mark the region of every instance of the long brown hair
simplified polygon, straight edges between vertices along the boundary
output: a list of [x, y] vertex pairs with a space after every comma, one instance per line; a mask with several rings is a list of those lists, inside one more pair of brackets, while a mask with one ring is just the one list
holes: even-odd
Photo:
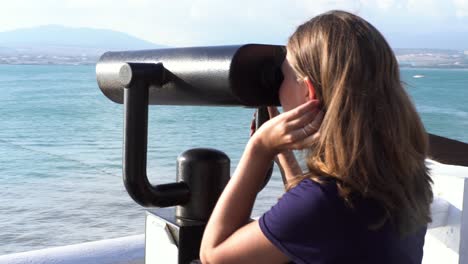
[[299, 78], [309, 77], [315, 87], [318, 99], [322, 102], [325, 114], [320, 130], [320, 137], [309, 150], [306, 157], [309, 173], [297, 178], [288, 188], [288, 190], [305, 178], [311, 178], [317, 180], [321, 177], [332, 177], [336, 179], [339, 194], [352, 206], [352, 198], [356, 195], [376, 201], [381, 205], [385, 212], [378, 227], [382, 226], [387, 220], [392, 222], [401, 235], [405, 235], [430, 222], [430, 204], [433, 198], [431, 186], [431, 181], [425, 161], [428, 149], [427, 135], [420, 119], [409, 97], [401, 84], [398, 64], [391, 48], [377, 29], [360, 17], [343, 11], [332, 11], [313, 18], [300, 26], [289, 39], [287, 47], [290, 63]]

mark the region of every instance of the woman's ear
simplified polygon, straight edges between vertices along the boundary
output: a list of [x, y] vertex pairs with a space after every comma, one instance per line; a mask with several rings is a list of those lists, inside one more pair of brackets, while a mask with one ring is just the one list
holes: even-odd
[[308, 92], [308, 96], [309, 100], [315, 100], [317, 99], [316, 95], [316, 91], [314, 86], [313, 85], [311, 81], [307, 76], [304, 80], [304, 84], [306, 85]]

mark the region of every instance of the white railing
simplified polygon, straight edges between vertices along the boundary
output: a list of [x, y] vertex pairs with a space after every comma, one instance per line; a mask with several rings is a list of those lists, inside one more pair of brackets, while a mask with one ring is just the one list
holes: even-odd
[[434, 181], [433, 188], [435, 199], [431, 207], [433, 221], [430, 225], [425, 240], [423, 264], [439, 263], [450, 264], [468, 264], [468, 167], [452, 166], [430, 161], [431, 174]]
[[3, 264], [144, 264], [144, 235], [131, 236], [85, 243], [65, 246], [12, 254], [0, 256], [0, 263]]

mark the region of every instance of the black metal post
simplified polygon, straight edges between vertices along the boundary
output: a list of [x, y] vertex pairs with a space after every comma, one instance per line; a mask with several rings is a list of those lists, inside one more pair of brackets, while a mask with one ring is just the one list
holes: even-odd
[[216, 203], [230, 177], [230, 161], [227, 155], [220, 151], [212, 149], [197, 148], [186, 151], [179, 156], [178, 160], [177, 181], [186, 183], [189, 187], [191, 194], [190, 201], [183, 205], [176, 206], [176, 217], [182, 219], [207, 222]]
[[163, 246], [172, 245], [176, 246], [178, 250], [177, 256], [172, 256], [171, 260], [172, 264], [176, 259], [179, 264], [195, 263], [199, 256], [199, 252], [203, 233], [209, 218], [219, 197], [230, 177], [230, 161], [227, 155], [220, 151], [212, 149], [197, 148], [186, 151], [178, 157], [177, 170], [177, 181], [186, 183], [190, 191], [190, 201], [183, 205], [176, 206], [174, 210], [166, 208], [160, 208], [148, 211], [147, 217], [146, 236], [146, 259], [147, 263], [158, 263], [163, 262], [164, 255]]

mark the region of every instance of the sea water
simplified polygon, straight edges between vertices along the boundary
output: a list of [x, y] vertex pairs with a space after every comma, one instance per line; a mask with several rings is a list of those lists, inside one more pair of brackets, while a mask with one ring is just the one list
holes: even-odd
[[[43, 248], [144, 233], [145, 209], [133, 202], [124, 189], [121, 174], [122, 162], [123, 106], [109, 101], [97, 87], [94, 66], [58, 66], [54, 65], [32, 66], [0, 65], [0, 255]], [[218, 149], [226, 153], [231, 159], [231, 173], [235, 169], [249, 136], [249, 129], [254, 109], [235, 107], [150, 106], [149, 118], [148, 175], [153, 184], [174, 182], [176, 175], [176, 159], [182, 152], [191, 148], [206, 147]], [[432, 133], [462, 141], [468, 142], [468, 70], [402, 69], [402, 77], [428, 131]], [[258, 216], [276, 202], [284, 190], [279, 173], [276, 169], [269, 184], [259, 195], [252, 215]]]

